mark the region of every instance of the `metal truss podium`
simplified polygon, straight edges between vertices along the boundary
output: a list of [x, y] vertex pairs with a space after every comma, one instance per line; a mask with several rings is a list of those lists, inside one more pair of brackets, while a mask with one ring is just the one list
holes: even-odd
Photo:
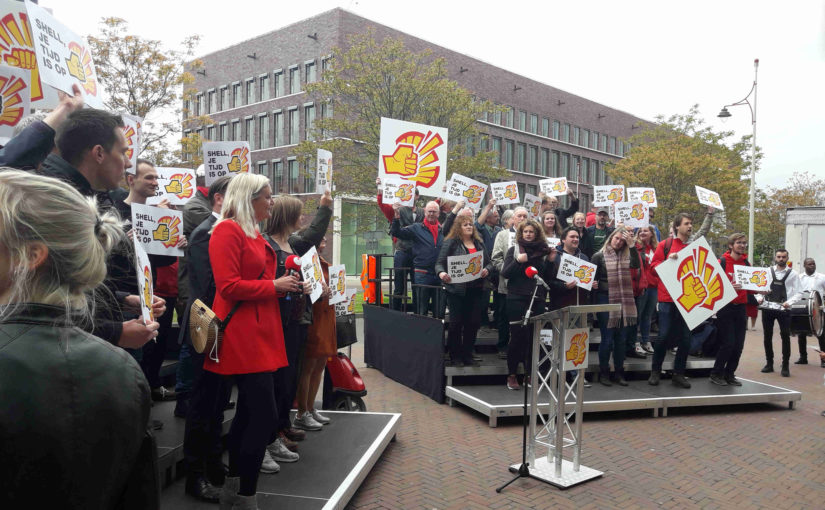
[[[531, 381], [531, 392], [529, 402], [529, 422], [526, 447], [529, 476], [564, 489], [602, 476], [603, 472], [580, 465], [582, 429], [582, 415], [585, 366], [572, 370], [575, 375], [569, 384], [566, 379], [565, 360], [565, 338], [569, 330], [587, 327], [587, 314], [617, 310], [620, 305], [603, 304], [571, 306], [543, 314], [529, 319], [533, 326]], [[549, 414], [547, 418], [539, 411], [539, 403], [550, 401]], [[547, 333], [546, 324], [552, 325], [552, 341]], [[517, 472], [521, 464], [510, 465], [510, 471]], [[588, 345], [583, 346], [585, 360]]]

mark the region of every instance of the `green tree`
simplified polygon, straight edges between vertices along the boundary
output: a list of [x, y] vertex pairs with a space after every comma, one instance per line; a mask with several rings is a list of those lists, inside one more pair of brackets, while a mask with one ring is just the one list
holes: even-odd
[[486, 112], [493, 112], [496, 107], [488, 101], [477, 101], [470, 93], [448, 78], [445, 58], [433, 58], [430, 50], [414, 53], [406, 48], [401, 40], [390, 38], [377, 42], [372, 31], [348, 38], [348, 49], [334, 48], [332, 66], [324, 71], [322, 81], [307, 85], [307, 91], [328, 114], [317, 116], [308, 140], [300, 143], [295, 152], [303, 163], [314, 161], [318, 147], [332, 151], [334, 163], [333, 177], [337, 192], [373, 195], [379, 154], [380, 118], [385, 117], [449, 128], [448, 170], [486, 182], [506, 176], [507, 172], [492, 165], [493, 153], [482, 150], [481, 137], [476, 120]]

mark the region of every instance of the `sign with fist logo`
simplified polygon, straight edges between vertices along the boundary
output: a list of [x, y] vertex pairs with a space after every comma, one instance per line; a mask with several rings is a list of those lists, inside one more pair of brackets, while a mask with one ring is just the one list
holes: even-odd
[[636, 201], [644, 202], [650, 208], [654, 208], [658, 206], [655, 188], [639, 187], [627, 188], [627, 200], [631, 202], [638, 202]]
[[446, 180], [448, 143], [448, 130], [444, 128], [386, 118], [381, 119], [379, 150], [378, 173], [383, 182], [387, 177], [398, 177], [415, 183], [422, 195], [438, 197]]
[[772, 276], [770, 268], [745, 266], [737, 264], [734, 268], [734, 280], [741, 285], [743, 289], [754, 291], [769, 291], [772, 281]]
[[589, 329], [583, 329], [568, 329], [565, 331], [564, 344], [564, 371], [578, 370], [588, 368]]
[[157, 167], [156, 170], [158, 174], [158, 188], [154, 196], [147, 199], [146, 204], [151, 205], [157, 204], [166, 199], [172, 205], [183, 205], [191, 199], [196, 191], [196, 182], [194, 170], [183, 168]]
[[483, 269], [483, 253], [478, 252], [469, 254], [454, 256], [447, 256], [447, 272], [451, 279], [450, 284], [460, 283], [464, 283], [476, 280], [481, 278], [481, 273]]
[[531, 219], [538, 219], [541, 211], [541, 199], [538, 197], [529, 193], [525, 193], [523, 206], [528, 210], [528, 214]]
[[178, 247], [183, 238], [183, 219], [181, 211], [132, 203], [132, 226], [134, 239], [141, 244], [147, 253], [156, 255], [183, 256], [183, 250]]
[[570, 255], [566, 253], [562, 253], [557, 278], [565, 282], [575, 282], [577, 286], [586, 290], [591, 290], [595, 276], [596, 266], [591, 263]]
[[402, 206], [413, 207], [415, 200], [415, 182], [409, 181], [399, 178], [388, 178], [382, 181], [382, 201], [387, 204], [400, 203]]
[[567, 194], [569, 188], [566, 177], [561, 177], [557, 178], [550, 178], [539, 180], [539, 186], [541, 191], [548, 196], [562, 196]]
[[126, 141], [127, 147], [126, 157], [130, 160], [132, 166], [125, 171], [135, 176], [137, 169], [137, 161], [140, 149], [143, 119], [139, 117], [126, 114], [120, 114], [123, 120], [125, 125], [123, 129], [124, 135]]
[[329, 304], [332, 305], [346, 301], [347, 296], [346, 291], [346, 271], [344, 263], [337, 265], [333, 265], [329, 267], [329, 275], [330, 279], [329, 286], [331, 290], [331, 295], [329, 300]]
[[30, 111], [30, 72], [18, 68], [0, 65], [0, 144], [5, 145], [13, 135], [14, 129]]
[[463, 200], [467, 206], [475, 211], [479, 211], [483, 199], [487, 189], [487, 185], [473, 179], [454, 173], [448, 183], [444, 197], [450, 200], [455, 201]]
[[139, 241], [136, 235], [133, 240], [135, 255], [135, 260], [137, 280], [139, 291], [141, 314], [145, 324], [154, 321], [152, 308], [153, 296], [153, 283], [151, 265], [148, 255]]
[[625, 189], [623, 185], [606, 185], [602, 186], [594, 186], [594, 196], [592, 204], [594, 206], [611, 206], [615, 203], [625, 201]]
[[698, 186], [694, 186], [697, 194], [698, 200], [701, 204], [713, 207], [720, 210], [724, 210], [724, 206], [718, 193], [705, 188]]
[[311, 302], [314, 303], [320, 298], [323, 293], [323, 288], [322, 284], [324, 281], [320, 260], [320, 256], [317, 252], [316, 247], [313, 246], [310, 250], [305, 253], [301, 258], [301, 269], [305, 287], [308, 285], [311, 289], [310, 296]]
[[498, 205], [520, 204], [520, 197], [516, 181], [504, 181], [506, 182], [492, 183], [490, 184], [490, 188], [492, 196], [496, 201]]
[[208, 188], [214, 181], [223, 176], [249, 172], [251, 165], [249, 142], [244, 141], [234, 141], [230, 142], [203, 142], [203, 157], [205, 173], [205, 183]]
[[649, 210], [647, 205], [643, 202], [619, 202], [614, 204], [614, 209], [613, 216], [617, 224], [623, 224], [628, 227], [635, 228], [641, 228], [649, 226]]

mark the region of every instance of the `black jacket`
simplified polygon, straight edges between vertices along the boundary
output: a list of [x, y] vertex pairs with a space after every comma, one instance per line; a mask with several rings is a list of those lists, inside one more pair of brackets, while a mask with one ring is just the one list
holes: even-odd
[[[596, 281], [598, 281], [598, 289], [594, 290], [597, 292], [603, 292], [607, 293], [609, 284], [603, 251], [599, 251], [591, 257], [591, 262], [597, 266], [595, 277]], [[630, 248], [630, 256], [629, 267], [632, 269], [640, 269], [640, 261], [636, 246]], [[632, 282], [628, 281], [628, 285], [632, 285]]]
[[[588, 257], [592, 257], [594, 253], [598, 251], [594, 244], [595, 238], [595, 225], [586, 228], [580, 242], [580, 250]], [[605, 240], [613, 231], [615, 227], [606, 226]]]
[[189, 336], [189, 316], [191, 306], [197, 298], [211, 308], [216, 292], [216, 287], [209, 257], [209, 242], [211, 238], [211, 230], [218, 218], [211, 213], [205, 220], [192, 231], [188, 241], [188, 262], [190, 270], [187, 274], [189, 292], [185, 309], [180, 325], [179, 343], [186, 341], [192, 342]]
[[[190, 236], [197, 227], [212, 215], [212, 207], [207, 196], [197, 190], [194, 197], [189, 200], [185, 205], [183, 209], [183, 232], [190, 244], [191, 244]], [[184, 256], [178, 258], [179, 263], [178, 268], [178, 300], [181, 302], [187, 302], [189, 297], [188, 260], [189, 255], [188, 248], [184, 250]]]
[[47, 124], [41, 120], [32, 123], [16, 136], [11, 139], [0, 151], [0, 165], [25, 170], [36, 169], [46, 158], [54, 147], [55, 131]]
[[537, 288], [536, 299], [541, 302], [545, 301], [546, 295], [546, 291], [543, 286], [537, 284], [536, 281], [526, 276], [525, 271], [530, 265], [536, 268], [540, 277], [548, 284], [553, 275], [553, 264], [544, 256], [532, 258], [523, 263], [517, 262], [514, 256], [514, 247], [510, 247], [507, 251], [501, 273], [503, 277], [507, 279], [507, 297], [514, 297], [524, 296], [528, 297], [532, 296], [534, 288]]
[[392, 223], [390, 232], [392, 236], [412, 242], [412, 246], [413, 264], [415, 268], [425, 270], [429, 273], [434, 273], [434, 266], [439, 254], [443, 241], [443, 232], [440, 224], [437, 233], [437, 241], [433, 244], [433, 237], [429, 229], [423, 223], [416, 223], [402, 228], [399, 219], [395, 218]]
[[567, 220], [571, 217], [578, 211], [579, 207], [579, 202], [578, 198], [574, 198], [571, 202], [570, 206], [566, 210], [560, 207], [555, 209], [554, 212], [558, 218], [562, 226], [562, 228], [566, 228], [569, 224]]
[[[444, 240], [440, 250], [439, 255], [435, 264], [435, 274], [438, 275], [442, 272], [447, 272], [447, 257], [452, 256], [467, 255], [469, 252], [460, 239], [452, 238]], [[465, 295], [467, 288], [480, 288], [484, 286], [484, 278], [465, 283], [453, 283], [445, 284], [445, 288], [447, 292], [460, 295]], [[493, 268], [493, 267], [485, 249], [484, 243], [474, 240], [475, 249], [483, 255], [482, 267], [488, 270], [488, 274]]]
[[[565, 282], [557, 278], [558, 273], [561, 261], [561, 256], [565, 253], [561, 245], [556, 248], [558, 253], [553, 264], [552, 277], [548, 283], [552, 290], [552, 296], [550, 309], [554, 310], [568, 306], [589, 304], [590, 296], [590, 292], [579, 287], [568, 289]], [[590, 258], [579, 249], [573, 256], [585, 261], [590, 262]]]
[[150, 389], [138, 363], [128, 353], [78, 329], [61, 324], [64, 309], [52, 306], [25, 304], [0, 324], [0, 496], [0, 508], [112, 509], [116, 508], [159, 509], [159, 484], [155, 440], [147, 431], [150, 408]]

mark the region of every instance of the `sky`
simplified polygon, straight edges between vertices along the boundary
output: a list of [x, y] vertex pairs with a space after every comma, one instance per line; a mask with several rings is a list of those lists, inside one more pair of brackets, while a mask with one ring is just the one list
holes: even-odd
[[[757, 187], [781, 186], [794, 171], [806, 171], [825, 179], [825, 26], [825, 0], [796, 0], [782, 3], [759, 0], [629, 1], [511, 0], [507, 2], [481, 0], [399, 2], [384, 0], [310, 0], [299, 2], [244, 0], [235, 4], [186, 0], [144, 0], [138, 3], [103, 0], [40, 0], [60, 21], [80, 35], [96, 34], [101, 17], [116, 16], [128, 20], [131, 32], [160, 41], [175, 49], [186, 35], [202, 35], [197, 54], [205, 54], [338, 7], [497, 66], [646, 119], [686, 112], [697, 103], [702, 117], [715, 129], [734, 130], [736, 138], [753, 133], [748, 106], [730, 107], [732, 117], [723, 124], [716, 116], [722, 106], [742, 100], [750, 92], [754, 78], [753, 60], [759, 58], [757, 117], [757, 144], [765, 154], [757, 175]], [[242, 6], [242, 10], [221, 13], [220, 6]]]

